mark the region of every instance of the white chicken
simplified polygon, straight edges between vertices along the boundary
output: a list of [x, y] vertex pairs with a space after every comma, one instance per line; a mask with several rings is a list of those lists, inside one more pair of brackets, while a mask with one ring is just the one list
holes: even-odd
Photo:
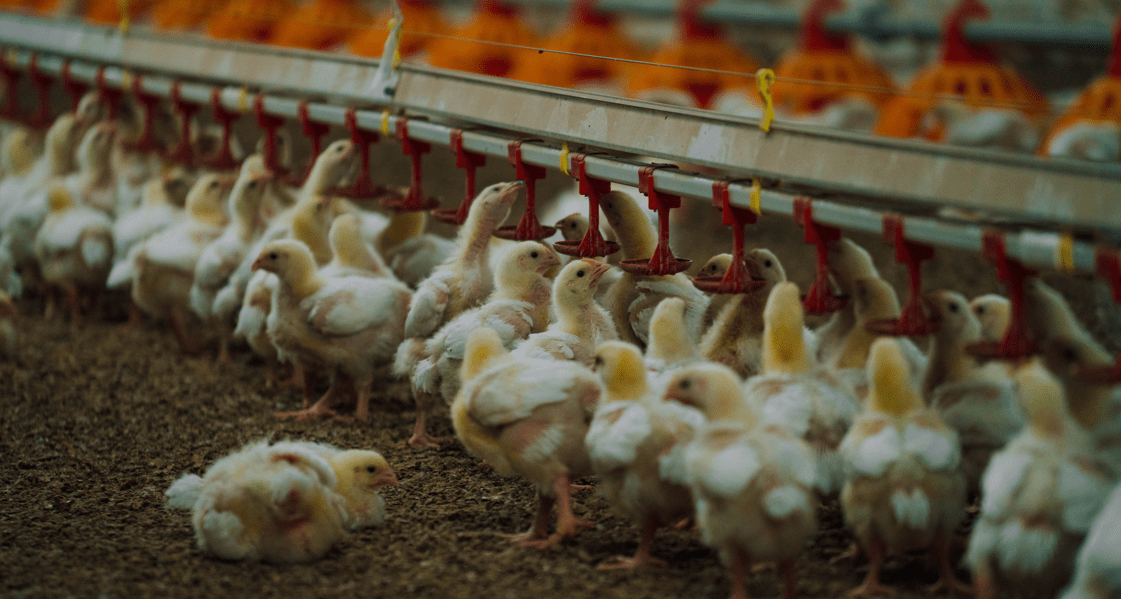
[[[81, 326], [81, 295], [91, 300], [102, 291], [112, 263], [113, 249], [112, 222], [106, 214], [89, 207], [76, 205], [69, 191], [60, 184], [48, 190], [50, 212], [35, 238], [35, 252], [39, 262], [43, 280], [52, 288], [61, 290], [65, 293], [70, 311], [72, 327]], [[53, 303], [48, 302], [48, 311]]]
[[731, 577], [730, 599], [747, 599], [746, 579], [753, 563], [777, 562], [782, 572], [785, 598], [795, 597], [794, 561], [816, 529], [813, 486], [815, 475], [814, 460], [806, 444], [779, 426], [764, 426], [757, 410], [743, 398], [738, 376], [728, 367], [717, 364], [698, 364], [678, 370], [667, 386], [664, 398], [698, 408], [707, 419], [685, 450], [686, 477], [694, 498], [697, 522], [704, 542], [718, 551]]
[[[676, 402], [664, 402], [647, 384], [643, 356], [634, 345], [609, 340], [595, 350], [595, 369], [604, 384], [604, 391], [590, 425], [585, 441], [593, 470], [600, 480], [599, 491], [618, 509], [640, 526], [640, 540], [635, 556], [601, 564], [600, 569], [628, 568], [665, 563], [650, 554], [658, 527], [677, 522], [693, 514], [693, 500], [687, 484], [687, 471], [684, 461], [685, 447], [704, 422], [704, 417], [699, 411]], [[676, 297], [662, 302], [681, 302]]]
[[[248, 283], [241, 307], [238, 314], [237, 323], [233, 333], [235, 337], [244, 338], [252, 351], [263, 359], [266, 365], [266, 388], [271, 389], [279, 383], [279, 371], [280, 365], [278, 353], [267, 333], [267, 320], [271, 307], [273, 294], [278, 290], [279, 280], [273, 273], [262, 270], [255, 273]], [[306, 394], [304, 400], [305, 408], [309, 403], [310, 394]], [[303, 384], [302, 374], [297, 374], [298, 381]]]
[[[697, 273], [697, 277], [714, 278], [723, 278], [731, 266], [733, 254], [723, 253], [712, 256], [701, 268]], [[736, 298], [735, 294], [711, 294], [702, 321], [702, 335], [709, 330], [724, 307], [730, 301]]]
[[681, 298], [665, 298], [656, 308], [650, 322], [650, 340], [643, 359], [647, 369], [656, 375], [656, 380], [662, 381], [662, 376], [678, 367], [697, 362], [703, 359], [694, 341], [689, 335], [685, 318], [685, 304]]
[[77, 148], [76, 155], [78, 170], [67, 177], [66, 184], [74, 196], [75, 202], [98, 210], [111, 217], [116, 214], [117, 188], [109, 158], [116, 132], [116, 125], [110, 122], [101, 122], [89, 128], [86, 132]]
[[1121, 596], [1121, 557], [1116, 549], [1121, 546], [1121, 485], [1115, 485], [1114, 489], [1098, 516], [1090, 527], [1090, 531], [1077, 555], [1074, 578], [1059, 599], [1104, 599]]
[[1017, 392], [1029, 425], [1002, 450], [994, 455], [984, 474], [980, 517], [975, 523], [964, 562], [973, 570], [977, 598], [984, 599], [994, 598], [996, 590], [1015, 586], [1042, 590], [1053, 596], [1067, 582], [1074, 566], [1075, 552], [1110, 492], [1111, 483], [1105, 473], [1097, 468], [1090, 458], [1091, 447], [1084, 433], [1069, 419], [1060, 385], [1039, 364], [1030, 364], [1016, 373]]
[[869, 388], [863, 411], [853, 423], [840, 448], [849, 476], [840, 497], [845, 518], [870, 560], [869, 570], [864, 583], [852, 591], [855, 596], [891, 593], [880, 582], [880, 572], [885, 556], [890, 553], [929, 548], [938, 564], [940, 578], [934, 589], [954, 590], [968, 588], [955, 578], [948, 551], [953, 530], [964, 517], [966, 501], [966, 482], [960, 467], [960, 446], [956, 433], [943, 422], [936, 411], [925, 407], [912, 379], [904, 353], [896, 339], [885, 338], [874, 341], [868, 364]]
[[377, 249], [392, 270], [397, 278], [411, 287], [416, 287], [452, 255], [456, 246], [455, 241], [429, 233], [423, 233], [427, 220], [427, 212], [399, 212], [394, 215], [378, 239]]
[[576, 361], [591, 368], [595, 350], [599, 344], [616, 338], [615, 330], [609, 315], [595, 302], [594, 297], [602, 275], [611, 268], [607, 264], [587, 259], [579, 259], [571, 262], [561, 270], [553, 284], [552, 297], [552, 311], [556, 319], [545, 331], [531, 334], [526, 340], [519, 343], [513, 352], [514, 356]]
[[1000, 342], [1004, 336], [1010, 323], [1011, 313], [1010, 301], [1005, 297], [995, 294], [987, 294], [975, 298], [970, 301], [969, 307], [981, 325], [981, 340], [991, 342]]
[[764, 423], [782, 424], [792, 435], [802, 438], [814, 452], [816, 468], [814, 488], [823, 497], [839, 495], [845, 480], [845, 468], [837, 449], [859, 411], [859, 401], [828, 372], [812, 359], [805, 339], [801, 300], [797, 285], [791, 282], [781, 282], [771, 291], [764, 310], [764, 327], [761, 373], [747, 380], [744, 386], [745, 398], [756, 406]]
[[305, 371], [322, 372], [332, 376], [331, 386], [319, 401], [308, 409], [278, 415], [303, 419], [334, 414], [330, 407], [332, 396], [343, 387], [352, 388], [357, 404], [354, 417], [363, 421], [367, 420], [374, 367], [390, 359], [403, 337], [403, 316], [406, 312], [412, 293], [403, 284], [387, 278], [375, 279], [356, 276], [323, 277], [318, 274], [312, 253], [305, 244], [294, 240], [280, 240], [266, 245], [253, 263], [253, 270], [266, 270], [278, 276], [281, 284], [273, 295], [267, 326], [269, 336], [281, 355], [293, 361]]
[[816, 330], [818, 341], [814, 351], [817, 358], [823, 364], [830, 364], [842, 350], [846, 338], [857, 324], [856, 302], [854, 300], [857, 290], [855, 281], [867, 278], [879, 278], [879, 274], [869, 253], [850, 239], [844, 237], [828, 244], [827, 250], [830, 279], [842, 297], [848, 298], [847, 302], [831, 315], [829, 320]]
[[[576, 517], [570, 506], [570, 481], [591, 472], [590, 461], [584, 441], [601, 392], [601, 385], [593, 372], [576, 363], [512, 358], [505, 351], [502, 341], [493, 329], [482, 328], [472, 332], [467, 341], [461, 372], [463, 384], [452, 406], [452, 419], [457, 436], [471, 454], [481, 459], [502, 475], [519, 474], [535, 484], [538, 494], [538, 510], [531, 529], [527, 533], [511, 536], [512, 541], [527, 546], [547, 548], [567, 539], [589, 523]], [[555, 533], [548, 535], [549, 519], [554, 503], [558, 511]]]

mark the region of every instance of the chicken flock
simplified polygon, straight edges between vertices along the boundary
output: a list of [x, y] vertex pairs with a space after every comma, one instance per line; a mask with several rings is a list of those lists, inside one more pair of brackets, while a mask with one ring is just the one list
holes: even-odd
[[[38, 294], [49, 314], [66, 313], [75, 327], [92, 316], [105, 291], [128, 291], [132, 327], [144, 317], [167, 322], [185, 353], [199, 353], [200, 329], [218, 341], [217, 360], [228, 360], [231, 342], [242, 339], [265, 363], [269, 388], [288, 375], [303, 388], [301, 408], [276, 417], [369, 419], [378, 413], [375, 375], [381, 368], [410, 383], [417, 420], [408, 443], [419, 448], [441, 445], [425, 428], [432, 410], [447, 409], [463, 447], [499, 473], [524, 477], [536, 487], [539, 501], [532, 527], [509, 540], [540, 549], [564, 542], [590, 524], [574, 515], [570, 497], [573, 481], [594, 475], [597, 489], [638, 527], [636, 552], [598, 565], [605, 569], [664, 564], [654, 554], [656, 531], [663, 526], [694, 527], [729, 570], [732, 597], [747, 597], [745, 582], [759, 564], [775, 564], [787, 598], [797, 594], [792, 565], [816, 531], [819, 509], [838, 501], [854, 540], [848, 559], [867, 558], [869, 574], [853, 595], [890, 593], [879, 577], [889, 555], [928, 550], [939, 577], [936, 589], [994, 597], [998, 589], [1025, 586], [1069, 599], [1117, 597], [1121, 590], [1121, 391], [1087, 375], [1114, 360], [1080, 324], [1060, 294], [1035, 278], [1027, 283], [1025, 311], [1038, 356], [1019, 363], [980, 360], [966, 350], [973, 342], [1001, 340], [1010, 324], [1009, 300], [992, 294], [971, 300], [949, 289], [922, 297], [936, 331], [921, 342], [875, 335], [865, 323], [900, 316], [900, 301], [864, 249], [845, 237], [829, 243], [829, 269], [836, 292], [850, 300], [816, 331], [806, 327], [800, 293], [773, 252], [759, 248], [744, 256], [746, 272], [761, 284], [746, 293], [708, 296], [686, 277], [622, 274], [605, 260], [560, 258], [547, 242], [502, 240], [492, 237], [525, 187], [520, 181], [492, 185], [480, 191], [454, 241], [426, 233], [423, 213], [381, 215], [334, 193], [354, 176], [359, 151], [349, 140], [334, 141], [321, 152], [302, 187], [287, 187], [258, 152], [244, 157], [236, 173], [164, 167], [157, 155], [133, 149], [139, 123], [108, 119], [96, 95], [41, 134], [8, 126], [0, 139], [0, 351], [10, 359], [18, 353], [15, 297]], [[387, 513], [378, 489], [398, 481], [391, 466], [379, 452], [298, 441], [257, 442], [235, 451], [199, 475], [186, 473], [167, 490], [168, 506], [190, 510], [199, 549], [221, 558], [296, 562], [317, 559], [350, 530], [383, 524]], [[600, 201], [623, 258], [647, 258], [658, 242], [654, 228], [633, 196], [617, 189]], [[972, 586], [955, 576], [955, 530], [979, 504], [962, 563], [972, 574]], [[557, 224], [566, 239], [580, 239], [589, 221], [575, 214]], [[719, 277], [731, 267], [732, 255], [718, 255], [701, 272]], [[343, 395], [353, 400], [353, 414], [340, 414]], [[312, 395], [320, 378], [330, 382], [324, 396]]]

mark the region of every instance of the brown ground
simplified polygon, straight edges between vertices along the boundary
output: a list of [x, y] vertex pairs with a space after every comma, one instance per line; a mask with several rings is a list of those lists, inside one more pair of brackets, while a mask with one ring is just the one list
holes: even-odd
[[[717, 559], [692, 532], [660, 532], [654, 554], [671, 562], [668, 568], [628, 572], [600, 572], [594, 566], [606, 557], [633, 553], [637, 529], [613, 513], [593, 491], [580, 492], [575, 501], [576, 514], [593, 520], [596, 526], [550, 552], [517, 549], [488, 533], [528, 529], [535, 501], [529, 484], [485, 470], [453, 440], [437, 451], [414, 450], [405, 444], [414, 415], [406, 386], [379, 377], [369, 424], [277, 421], [272, 412], [299, 406], [296, 390], [263, 391], [263, 368], [244, 353], [235, 354], [235, 364], [219, 368], [207, 358], [182, 357], [168, 331], [150, 323], [132, 332], [120, 331], [120, 306], [103, 309], [105, 320], [72, 334], [68, 325], [39, 318], [40, 303], [32, 299], [21, 302], [22, 353], [15, 363], [0, 363], [0, 592], [9, 597], [71, 596], [144, 597], [282, 596], [291, 598], [348, 596], [501, 597], [725, 597], [728, 581]], [[183, 472], [201, 473], [213, 461], [245, 443], [260, 438], [297, 438], [382, 450], [395, 469], [401, 484], [385, 491], [390, 519], [386, 528], [353, 534], [314, 564], [290, 566], [224, 562], [201, 554], [195, 546], [187, 512], [165, 510], [163, 491]], [[837, 509], [824, 510], [819, 533], [807, 547], [797, 569], [799, 590], [805, 597], [839, 597], [860, 582], [868, 567], [863, 560], [832, 566], [827, 561], [850, 542]], [[1001, 289], [987, 265], [975, 255], [942, 252], [928, 271], [927, 288], [953, 286], [973, 295]], [[786, 219], [765, 219], [749, 232], [755, 244], [774, 248], [803, 288], [809, 279], [812, 251]], [[899, 598], [924, 597], [936, 574], [921, 555], [889, 560], [883, 582], [899, 589]], [[1068, 280], [1068, 293], [1086, 319], [1094, 317], [1089, 284]], [[754, 574], [749, 589], [755, 596], [774, 597], [780, 592], [774, 572]], [[888, 251], [873, 237], [857, 239], [874, 249], [886, 274], [903, 283]], [[452, 436], [448, 415], [439, 413], [431, 426], [433, 433]]]

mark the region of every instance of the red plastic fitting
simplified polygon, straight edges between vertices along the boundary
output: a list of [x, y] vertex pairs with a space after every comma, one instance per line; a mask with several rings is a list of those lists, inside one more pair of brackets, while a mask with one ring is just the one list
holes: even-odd
[[351, 140], [359, 150], [359, 169], [354, 182], [350, 187], [337, 189], [332, 192], [336, 195], [358, 200], [364, 200], [373, 199], [383, 194], [384, 190], [374, 185], [370, 173], [370, 145], [379, 139], [378, 132], [359, 129], [357, 121], [357, 115], [355, 109], [348, 109], [345, 114], [344, 123], [351, 136]]
[[62, 65], [60, 77], [61, 83], [65, 91], [70, 97], [72, 108], [72, 112], [76, 114], [79, 108], [82, 99], [89, 87], [89, 86], [74, 79], [71, 70], [71, 59], [65, 59]]
[[322, 150], [322, 139], [329, 131], [329, 125], [312, 121], [309, 116], [308, 101], [304, 100], [298, 104], [297, 113], [303, 135], [309, 139], [311, 147], [309, 161], [300, 175], [292, 174], [285, 178], [284, 182], [295, 187], [302, 187], [310, 175], [316, 160]]
[[123, 94], [123, 90], [108, 85], [105, 79], [106, 66], [101, 66], [98, 70], [95, 80], [95, 84], [100, 100], [106, 104], [107, 110], [107, 120], [114, 121], [118, 119], [120, 101]]
[[1017, 361], [1028, 359], [1035, 353], [1035, 345], [1029, 335], [1025, 323], [1025, 283], [1028, 278], [1037, 275], [1036, 271], [1026, 268], [1019, 262], [1007, 256], [1003, 234], [995, 230], [986, 230], [983, 234], [983, 252], [986, 258], [995, 263], [999, 280], [1007, 282], [1010, 304], [1010, 321], [1007, 331], [1000, 342], [981, 342], [968, 345], [965, 349], [968, 353], [990, 359]]
[[934, 251], [932, 246], [909, 241], [905, 236], [905, 225], [902, 215], [888, 214], [883, 216], [883, 234], [886, 242], [895, 246], [895, 260], [906, 265], [908, 270], [909, 286], [908, 298], [902, 307], [900, 317], [896, 319], [872, 320], [865, 325], [868, 330], [881, 335], [896, 336], [924, 336], [937, 331], [936, 325], [926, 314], [922, 297], [922, 286], [921, 263], [932, 258]]
[[438, 206], [440, 202], [435, 198], [425, 196], [423, 189], [422, 164], [421, 159], [423, 155], [431, 150], [431, 144], [413, 139], [408, 135], [408, 118], [399, 116], [396, 121], [396, 136], [401, 143], [403, 153], [410, 157], [410, 184], [403, 198], [391, 197], [383, 198], [380, 203], [385, 207], [401, 212], [429, 211]]
[[713, 204], [720, 206], [722, 213], [722, 224], [732, 227], [733, 243], [731, 265], [723, 277], [694, 277], [693, 285], [704, 292], [723, 294], [752, 293], [765, 286], [766, 282], [752, 276], [754, 269], [749, 270], [745, 260], [744, 234], [746, 225], [757, 223], [757, 214], [749, 209], [731, 205], [729, 187], [732, 181], [719, 180], [712, 183]]
[[816, 253], [815, 276], [811, 287], [803, 299], [803, 309], [806, 314], [825, 314], [837, 311], [847, 303], [846, 299], [835, 296], [832, 292], [829, 281], [828, 244], [837, 241], [842, 237], [840, 228], [823, 225], [814, 221], [812, 200], [805, 197], [799, 197], [794, 199], [794, 220], [804, 228], [804, 242], [815, 246]]
[[45, 129], [53, 122], [50, 109], [50, 89], [53, 82], [51, 78], [41, 72], [38, 64], [39, 54], [31, 56], [28, 67], [28, 79], [37, 92], [36, 110], [27, 117], [26, 125], [34, 129]]
[[183, 100], [181, 93], [181, 86], [179, 80], [172, 81], [170, 92], [170, 99], [181, 120], [180, 125], [180, 135], [178, 144], [167, 153], [166, 158], [189, 168], [194, 167], [194, 147], [191, 140], [191, 129], [193, 117], [201, 107], [197, 105]]
[[154, 118], [161, 98], [157, 95], [145, 93], [142, 87], [143, 76], [136, 76], [132, 81], [132, 92], [137, 101], [141, 105], [143, 112], [143, 120], [141, 133], [136, 141], [128, 144], [127, 149], [146, 153], [161, 150], [155, 135]]
[[265, 112], [264, 97], [261, 93], [254, 98], [254, 111], [258, 125], [262, 130], [264, 135], [263, 158], [266, 168], [275, 176], [287, 175], [288, 171], [280, 162], [277, 150], [277, 132], [284, 124], [284, 119], [278, 116], [270, 115]]
[[216, 170], [232, 170], [237, 168], [238, 164], [232, 154], [231, 145], [233, 125], [240, 116], [237, 111], [227, 110], [221, 103], [221, 88], [212, 88], [210, 103], [215, 119], [222, 125], [222, 136], [219, 149], [214, 158], [207, 162], [207, 166]]
[[458, 226], [464, 223], [476, 193], [476, 169], [486, 163], [486, 155], [468, 151], [463, 148], [463, 129], [452, 129], [450, 135], [450, 145], [456, 156], [456, 167], [465, 169], [465, 195], [458, 208], [435, 209], [430, 213], [438, 221]]
[[616, 242], [608, 241], [604, 239], [600, 230], [600, 197], [610, 191], [611, 182], [591, 177], [586, 173], [586, 154], [574, 154], [570, 156], [571, 164], [570, 173], [579, 183], [579, 193], [587, 196], [589, 201], [589, 227], [581, 241], [571, 240], [555, 241], [552, 246], [557, 252], [583, 258], [590, 258], [606, 256], [619, 250], [621, 246]]
[[620, 268], [629, 273], [641, 275], [670, 275], [687, 270], [692, 260], [675, 258], [669, 244], [670, 210], [681, 206], [681, 196], [657, 191], [655, 183], [654, 174], [656, 170], [664, 168], [676, 168], [676, 165], [650, 165], [641, 168], [639, 172], [639, 192], [647, 196], [649, 209], [657, 211], [659, 224], [658, 243], [652, 256], [648, 259], [631, 259], [619, 261]]
[[537, 218], [535, 202], [536, 195], [535, 188], [536, 180], [544, 178], [546, 174], [546, 168], [525, 163], [522, 156], [522, 144], [527, 141], [540, 141], [538, 140], [519, 140], [508, 143], [508, 161], [514, 167], [516, 179], [525, 183], [526, 193], [526, 202], [523, 214], [516, 226], [501, 226], [494, 232], [495, 236], [504, 239], [520, 241], [539, 240], [549, 237], [555, 233], [555, 227], [549, 226], [542, 226]]

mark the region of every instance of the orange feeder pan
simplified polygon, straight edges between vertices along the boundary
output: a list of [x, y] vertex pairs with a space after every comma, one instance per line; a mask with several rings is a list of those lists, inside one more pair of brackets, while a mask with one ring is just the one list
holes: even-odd
[[[93, 0], [86, 3], [84, 18], [91, 23], [113, 25], [120, 23], [122, 16], [120, 8], [122, 3], [117, 0]], [[149, 10], [157, 3], [153, 0], [139, 0], [127, 2], [128, 15], [133, 21]]]
[[232, 0], [214, 15], [206, 24], [206, 33], [212, 38], [252, 42], [265, 42], [271, 37], [271, 33], [279, 23], [281, 19], [295, 9], [294, 5], [286, 0]]
[[162, 31], [182, 31], [195, 29], [201, 27], [205, 22], [208, 16], [221, 9], [226, 5], [228, 0], [202, 0], [195, 2], [183, 2], [176, 0], [165, 0], [154, 7], [150, 15], [151, 24], [156, 29]]
[[[404, 21], [404, 28], [398, 49], [402, 57], [410, 57], [428, 50], [439, 38], [421, 34], [448, 35], [449, 29], [440, 12], [438, 6], [427, 0], [400, 0], [399, 5]], [[393, 17], [392, 12], [385, 12], [375, 18], [372, 25], [350, 38], [350, 52], [360, 56], [373, 57], [380, 57], [388, 36], [388, 23]]]
[[1066, 112], [1055, 121], [1040, 149], [1040, 154], [1044, 153], [1053, 137], [1076, 122], [1085, 121], [1121, 124], [1121, 18], [1119, 18], [1114, 30], [1111, 60], [1106, 75], [1092, 82], [1079, 96]]
[[[830, 34], [824, 29], [823, 22], [827, 14], [844, 9], [843, 0], [815, 0], [804, 13], [798, 49], [786, 54], [775, 67], [776, 82], [771, 89], [775, 106], [792, 115], [802, 115], [819, 111], [829, 104], [844, 98], [854, 96], [862, 97], [879, 106], [891, 99], [895, 86], [889, 75], [875, 63], [855, 53], [847, 36]], [[815, 81], [821, 84], [795, 82], [790, 80]]]
[[479, 0], [476, 13], [468, 24], [453, 34], [458, 37], [476, 41], [441, 39], [432, 45], [430, 62], [433, 66], [499, 77], [507, 77], [512, 73], [517, 63], [516, 50], [508, 45], [534, 47], [538, 43], [534, 35], [521, 21], [517, 9], [499, 0]]
[[373, 17], [353, 0], [314, 0], [301, 5], [277, 24], [268, 42], [273, 45], [317, 50], [325, 50], [342, 44], [361, 28], [371, 26], [374, 21]]
[[[1011, 68], [999, 64], [996, 55], [987, 47], [971, 45], [966, 42], [963, 32], [966, 20], [989, 18], [989, 10], [978, 0], [962, 0], [947, 16], [944, 22], [942, 53], [940, 62], [927, 68], [919, 74], [906, 91], [906, 95], [897, 96], [884, 106], [874, 132], [880, 135], [895, 137], [913, 137], [920, 134], [922, 118], [949, 95], [973, 107], [1013, 108], [1022, 112], [1031, 119], [1042, 119], [1048, 112], [1048, 104], [1044, 96]], [[943, 131], [935, 130], [926, 136], [932, 141], [941, 141]]]
[[[701, 22], [699, 12], [707, 0], [683, 0], [678, 13], [678, 35], [647, 59], [652, 63], [727, 71], [753, 76], [759, 67], [753, 59], [723, 37], [719, 29], [715, 26]], [[698, 108], [709, 108], [714, 97], [723, 90], [744, 87], [747, 80], [742, 76], [704, 71], [695, 71], [662, 66], [638, 65], [628, 78], [626, 92], [628, 96], [640, 98], [655, 89], [667, 89], [685, 91], [691, 96]]]
[[[636, 57], [637, 53], [618, 26], [615, 16], [596, 10], [597, 0], [575, 0], [571, 17], [560, 33], [543, 42], [542, 48], [571, 54], [546, 52], [530, 60], [520, 61], [511, 78], [532, 83], [570, 88], [585, 84], [601, 84], [621, 81], [625, 74], [626, 63], [591, 56], [630, 59]], [[572, 54], [580, 54], [589, 56], [577, 56]]]

